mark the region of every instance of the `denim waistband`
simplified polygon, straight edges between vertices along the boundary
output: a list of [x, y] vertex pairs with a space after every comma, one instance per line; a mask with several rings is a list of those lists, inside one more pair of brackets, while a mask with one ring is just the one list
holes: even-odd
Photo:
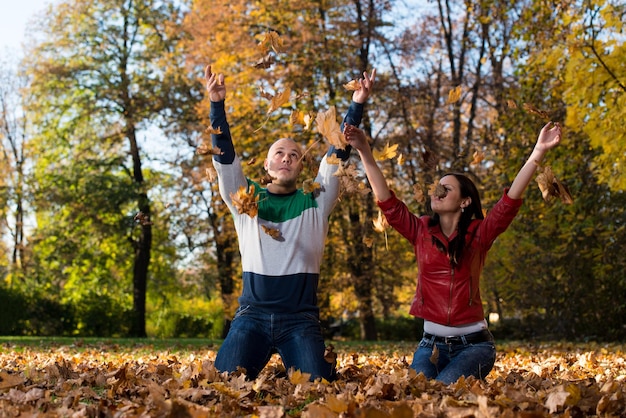
[[451, 336], [447, 337], [437, 336], [427, 333], [424, 333], [423, 336], [425, 339], [433, 341], [435, 343], [443, 343], [452, 345], [457, 344], [472, 344], [491, 341], [494, 341], [493, 335], [491, 333], [488, 329], [484, 329], [484, 330], [468, 334], [457, 336]]

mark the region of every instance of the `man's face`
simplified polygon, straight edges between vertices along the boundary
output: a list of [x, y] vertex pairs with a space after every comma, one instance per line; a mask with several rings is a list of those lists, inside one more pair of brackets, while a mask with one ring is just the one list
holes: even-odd
[[299, 174], [302, 169], [302, 162], [301, 164], [302, 153], [301, 149], [297, 143], [290, 139], [285, 138], [277, 141], [271, 146], [264, 164], [264, 166], [268, 173], [273, 179], [272, 183], [276, 185], [290, 187], [295, 185]]

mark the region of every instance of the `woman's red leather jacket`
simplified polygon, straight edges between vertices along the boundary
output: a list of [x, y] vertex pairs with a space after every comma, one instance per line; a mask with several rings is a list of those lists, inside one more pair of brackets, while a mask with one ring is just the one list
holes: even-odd
[[506, 188], [502, 197], [487, 214], [484, 220], [474, 219], [468, 229], [465, 241], [465, 246], [460, 263], [456, 268], [452, 268], [448, 255], [436, 247], [435, 239], [439, 241], [447, 250], [449, 242], [453, 239], [456, 233], [448, 238], [443, 234], [439, 225], [431, 227], [428, 225], [431, 218], [427, 216], [419, 217], [410, 212], [407, 206], [392, 193], [392, 198], [378, 203], [389, 224], [413, 244], [418, 268], [417, 288], [410, 311], [411, 315], [448, 326], [458, 326], [484, 320], [484, 314], [480, 294], [479, 281], [488, 251], [498, 235], [506, 230], [518, 212], [523, 200], [508, 197]]

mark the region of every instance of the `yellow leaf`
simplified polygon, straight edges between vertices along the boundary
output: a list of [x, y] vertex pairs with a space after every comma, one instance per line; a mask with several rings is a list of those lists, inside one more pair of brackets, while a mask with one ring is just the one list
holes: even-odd
[[326, 160], [328, 164], [332, 165], [336, 165], [340, 164], [342, 160], [333, 153], [332, 155], [328, 156], [327, 156]]
[[454, 103], [460, 100], [461, 98], [462, 93], [463, 89], [460, 85], [450, 91], [448, 97], [447, 103]]
[[270, 49], [277, 53], [284, 52], [284, 44], [282, 39], [276, 31], [270, 31], [265, 33], [258, 45], [264, 54], [270, 51]]
[[316, 191], [321, 189], [321, 186], [319, 182], [316, 182], [312, 179], [306, 179], [303, 183], [303, 191], [305, 194], [312, 193]]
[[389, 226], [387, 220], [384, 216], [380, 210], [379, 210], [377, 219], [373, 220], [374, 229], [376, 232], [383, 233]]
[[391, 146], [390, 147], [388, 142], [385, 146], [385, 148], [381, 151], [374, 150], [373, 153], [375, 160], [380, 161], [386, 160], [389, 159], [394, 159], [397, 154], [398, 143]]
[[404, 164], [404, 158], [403, 154], [399, 154], [397, 159], [397, 163], [400, 167], [401, 166]]
[[307, 383], [310, 381], [311, 374], [309, 373], [303, 373], [299, 370], [291, 370], [289, 374], [289, 381], [293, 384], [295, 385]]
[[271, 101], [270, 106], [267, 112], [268, 115], [289, 102], [291, 94], [291, 89], [287, 88], [285, 91], [277, 93], [272, 97]]
[[327, 405], [329, 409], [336, 413], [343, 413], [347, 411], [349, 406], [348, 403], [343, 400], [340, 399], [336, 396], [332, 395], [328, 395], [326, 398], [326, 405]]
[[341, 131], [340, 126], [336, 119], [336, 110], [334, 106], [331, 106], [327, 111], [318, 113], [316, 117], [317, 128], [319, 133], [332, 145], [339, 149], [344, 149], [348, 145], [342, 132]]
[[362, 87], [361, 86], [358, 80], [351, 80], [351, 81], [343, 85], [344, 88], [349, 91], [355, 91], [360, 89]]

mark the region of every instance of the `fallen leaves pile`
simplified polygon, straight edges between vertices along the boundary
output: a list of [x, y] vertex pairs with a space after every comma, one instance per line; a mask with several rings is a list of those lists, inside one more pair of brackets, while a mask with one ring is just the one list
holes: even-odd
[[498, 358], [494, 369], [485, 381], [462, 379], [448, 386], [428, 380], [408, 368], [415, 343], [341, 344], [334, 349], [338, 355], [338, 379], [331, 383], [324, 381], [309, 382], [307, 374], [285, 371], [276, 355], [256, 380], [247, 381], [244, 375], [227, 375], [218, 373], [213, 365], [217, 347], [158, 350], [149, 345], [124, 347], [111, 343], [77, 344], [39, 348], [7, 343], [0, 346], [0, 417], [34, 416], [59, 417], [203, 417], [212, 416], [277, 417], [540, 417], [626, 416], [626, 364], [623, 344], [543, 344], [523, 343], [498, 345]]

